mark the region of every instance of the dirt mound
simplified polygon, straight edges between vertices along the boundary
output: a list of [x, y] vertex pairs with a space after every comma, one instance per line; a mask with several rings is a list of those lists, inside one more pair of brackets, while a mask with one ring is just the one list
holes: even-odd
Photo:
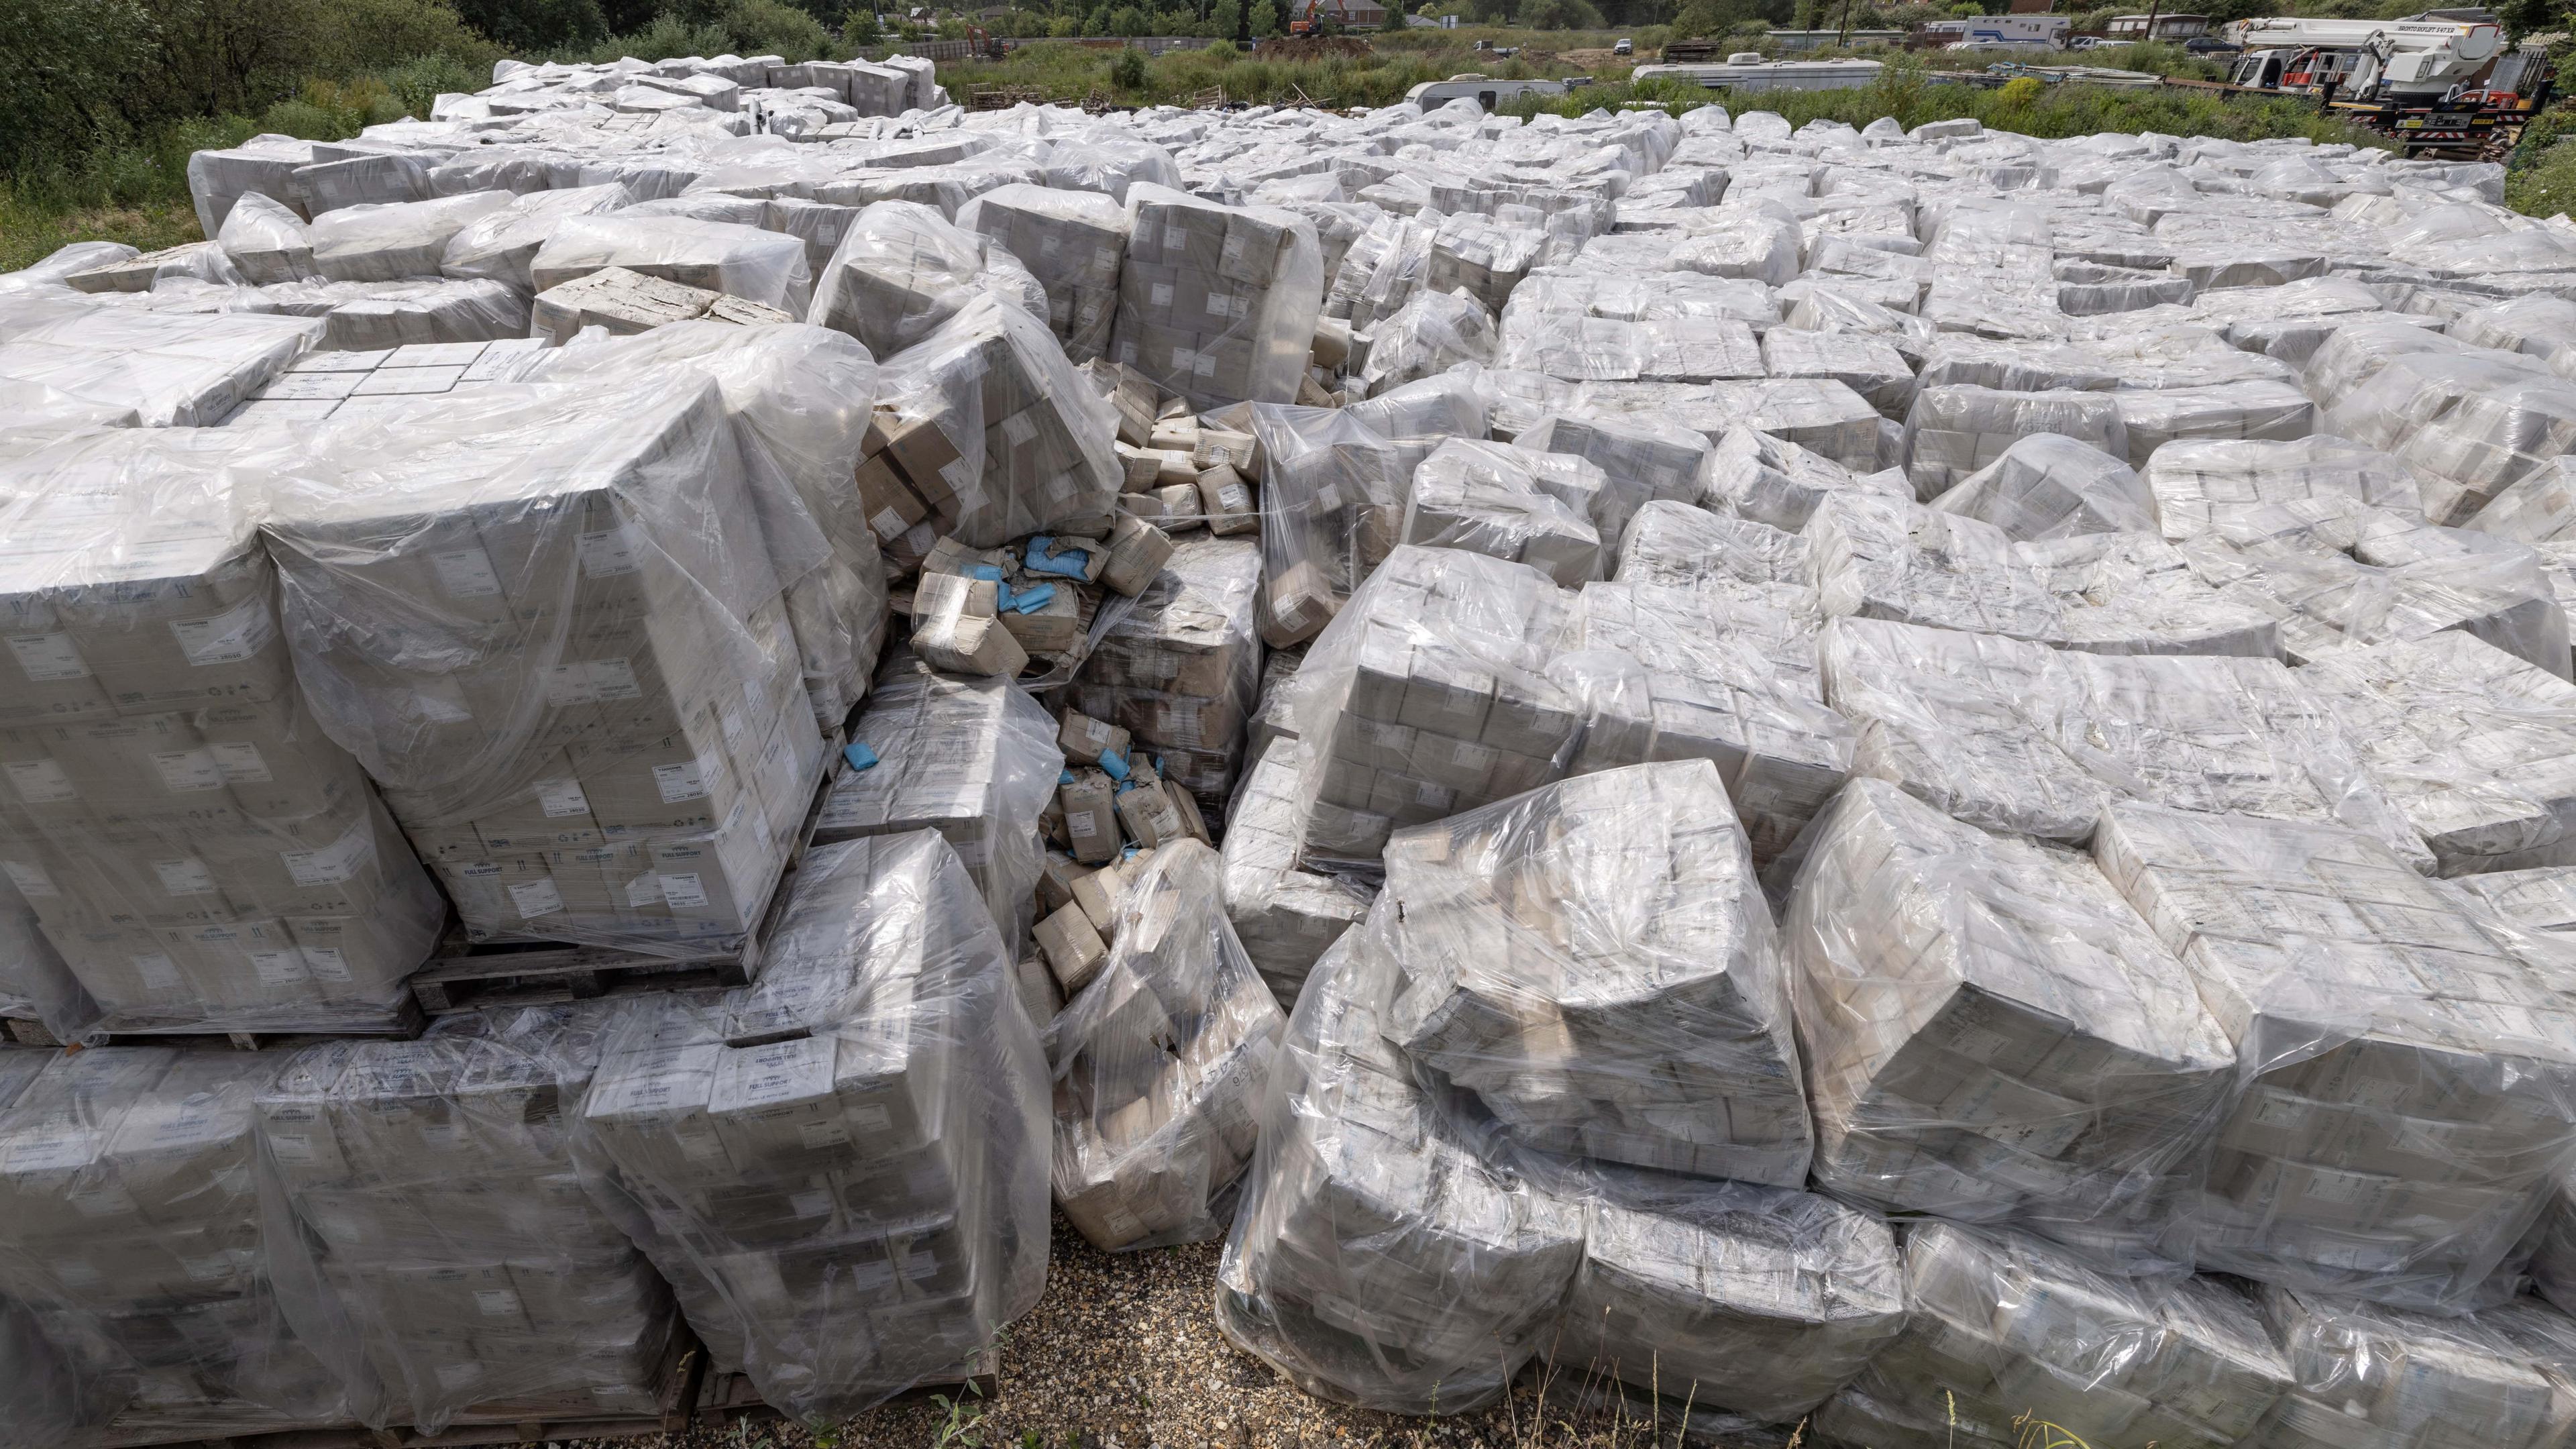
[[1286, 60], [1311, 60], [1332, 57], [1358, 58], [1370, 55], [1373, 49], [1367, 40], [1349, 36], [1284, 36], [1266, 38], [1258, 43], [1253, 52], [1256, 58]]

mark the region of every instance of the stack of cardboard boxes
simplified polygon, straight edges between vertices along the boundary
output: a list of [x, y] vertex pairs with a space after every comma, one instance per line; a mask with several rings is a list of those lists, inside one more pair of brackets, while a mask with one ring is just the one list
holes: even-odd
[[1195, 794], [1202, 816], [1219, 821], [1242, 764], [1246, 726], [1254, 705], [1262, 650], [1255, 623], [1262, 551], [1253, 541], [1197, 536], [1179, 542], [1133, 607], [1103, 633], [1066, 697], [1073, 710], [1126, 730], [1168, 784]]
[[1131, 232], [1120, 276], [1114, 359], [1141, 372], [1164, 390], [1210, 408], [1243, 401], [1285, 403], [1295, 398], [1320, 312], [1323, 281], [1321, 255], [1311, 224], [1291, 212], [1264, 207], [1229, 207], [1156, 184], [1131, 184], [1125, 199]]

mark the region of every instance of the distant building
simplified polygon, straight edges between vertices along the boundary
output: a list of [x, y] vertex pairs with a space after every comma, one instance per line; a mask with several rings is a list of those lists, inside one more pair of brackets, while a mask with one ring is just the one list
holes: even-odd
[[1331, 20], [1347, 29], [1375, 29], [1384, 27], [1389, 13], [1385, 5], [1369, 0], [1323, 0], [1318, 18]]
[[2150, 33], [2150, 16], [2143, 14], [2115, 16], [2103, 28], [2106, 38], [2116, 41], [2135, 41], [2148, 40], [2180, 42], [2206, 34], [2211, 27], [2208, 15], [2180, 13], [2161, 13], [2153, 16], [2153, 27]]

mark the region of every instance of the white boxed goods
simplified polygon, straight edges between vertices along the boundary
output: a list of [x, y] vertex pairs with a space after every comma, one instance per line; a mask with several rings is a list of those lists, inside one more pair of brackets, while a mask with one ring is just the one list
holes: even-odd
[[2405, 1445], [2410, 1449], [2535, 1449], [2560, 1443], [2576, 1419], [2576, 1383], [2569, 1378], [2563, 1328], [2532, 1330], [2520, 1321], [2527, 1315], [2558, 1315], [2537, 1305], [2511, 1305], [2465, 1317], [2439, 1317], [2278, 1288], [2265, 1288], [2260, 1303], [2292, 1372], [2289, 1389], [2272, 1407], [2257, 1440], [2266, 1449], [2338, 1449]]
[[112, 1031], [373, 1030], [395, 1024], [409, 1006], [402, 982], [428, 955], [444, 916], [436, 893], [359, 767], [308, 710], [279, 620], [278, 575], [254, 534], [254, 500], [228, 470], [245, 459], [232, 431], [125, 429], [69, 440], [18, 461], [0, 482], [0, 528], [13, 542], [0, 583], [16, 680], [0, 705], [0, 861]]
[[1690, 504], [1658, 500], [1645, 505], [1630, 519], [1612, 575], [1617, 582], [1689, 586], [1713, 583], [1721, 592], [1771, 603], [1788, 614], [1815, 621], [1817, 611], [1810, 546], [1801, 536], [1787, 529]]
[[1994, 524], [2019, 542], [2087, 533], [2151, 530], [2155, 522], [2147, 486], [2126, 463], [2087, 444], [2052, 433], [2039, 433], [2017, 440], [1997, 458], [1930, 501], [1930, 507]]
[[2295, 508], [2313, 499], [2421, 515], [2423, 476], [2412, 466], [2389, 454], [2321, 433], [2291, 442], [2260, 441], [2184, 440], [2157, 449], [2142, 472], [2160, 528], [2167, 539], [2180, 542], [2206, 534], [2225, 537], [2275, 505]]
[[1803, 530], [1824, 498], [1835, 491], [1856, 490], [1913, 499], [1913, 487], [1898, 470], [1859, 475], [1828, 458], [1749, 427], [1732, 427], [1718, 439], [1701, 472], [1697, 502], [1704, 507], [1789, 531]]
[[2576, 864], [2576, 685], [2459, 631], [2447, 631], [2424, 638], [2335, 651], [2299, 670], [2298, 677], [2341, 721], [2370, 772], [2394, 799], [2446, 875]]
[[1060, 191], [1019, 183], [983, 193], [958, 212], [958, 224], [989, 239], [1021, 262], [1045, 287], [1049, 324], [1073, 362], [1085, 362], [1108, 353], [1130, 226], [1129, 213], [1116, 199], [1087, 192]]
[[[1787, 377], [1712, 384], [1706, 414], [1709, 424], [1693, 423], [1711, 433], [1739, 424], [1803, 446], [1852, 470], [1874, 469], [1894, 463], [1886, 420], [1863, 398], [1838, 379]], [[1920, 410], [1920, 401], [1909, 411], [1907, 428]]]
[[280, 1304], [285, 1266], [263, 1232], [253, 1103], [259, 1077], [235, 1054], [111, 1047], [51, 1056], [0, 1119], [0, 1295], [30, 1307], [47, 1337], [95, 1363], [119, 1390], [118, 1432], [144, 1441], [218, 1438], [351, 1420], [347, 1389], [289, 1324]]
[[1015, 282], [1027, 276], [1015, 263], [1005, 266], [996, 243], [943, 217], [936, 208], [909, 201], [879, 201], [865, 208], [851, 223], [817, 281], [806, 320], [851, 334], [883, 360], [917, 343], [978, 296], [992, 295], [1007, 302], [1016, 300]]
[[0, 875], [0, 1036], [14, 1037], [35, 1044], [82, 1041], [95, 1027], [101, 1013], [43, 930], [41, 920], [11, 879]]
[[1305, 643], [1325, 628], [1398, 542], [1409, 478], [1393, 441], [1350, 411], [1256, 404], [1250, 418], [1262, 459], [1260, 504], [1263, 573], [1259, 620], [1263, 641], [1277, 649]]
[[586, 1187], [668, 1279], [715, 1367], [745, 1371], [769, 1405], [808, 1423], [835, 1423], [918, 1383], [952, 1381], [1001, 1328], [1035, 1303], [1046, 1266], [1046, 1083], [1041, 1047], [1016, 998], [1012, 959], [949, 845], [929, 831], [818, 847], [806, 856], [760, 983], [725, 994], [635, 998], [606, 1037], [575, 1144]]
[[2236, 1061], [2228, 1037], [2194, 994], [2193, 981], [2090, 862], [2064, 849], [1986, 833], [1943, 817], [1891, 785], [1859, 779], [1839, 796], [1804, 843], [1781, 933], [1817, 1124], [1817, 1181], [1868, 1202], [1979, 1222], [2009, 1222], [2121, 1267], [2192, 1261], [2187, 1210], [2209, 1132], [2223, 1108]]
[[1064, 762], [1053, 721], [1033, 698], [1008, 680], [943, 675], [899, 649], [888, 658], [868, 699], [852, 723], [850, 737], [875, 763], [843, 772], [832, 783], [816, 820], [815, 839], [821, 843], [934, 829], [950, 842], [1008, 944], [1024, 942], [1030, 925], [1030, 897], [1042, 868], [1036, 821], [1053, 796]]
[[420, 1042], [332, 1042], [291, 1055], [255, 1096], [260, 1144], [276, 1185], [265, 1229], [280, 1253], [303, 1253], [284, 1307], [305, 1338], [358, 1392], [360, 1419], [436, 1433], [458, 1417], [511, 1424], [540, 1418], [649, 1416], [659, 1412], [663, 1361], [677, 1318], [667, 1288], [581, 1187], [568, 1134], [596, 1059], [603, 1009], [586, 1005], [445, 1018]]
[[1536, 567], [1561, 586], [1574, 587], [1603, 573], [1603, 544], [1588, 515], [1601, 497], [1603, 474], [1574, 455], [1541, 452], [1456, 437], [1443, 443], [1415, 468], [1398, 541], [1418, 546], [1459, 548]]
[[2144, 467], [2160, 447], [2176, 441], [2295, 440], [2309, 436], [2316, 426], [2316, 406], [2295, 384], [2278, 379], [2247, 379], [2203, 386], [2119, 391], [2113, 395], [2127, 441], [2126, 459], [2134, 466]]
[[2185, 814], [2134, 803], [2108, 809], [2093, 848], [2103, 870], [2183, 963], [2236, 1050], [2240, 1088], [2206, 1154], [2206, 1184], [2195, 1213], [2199, 1264], [2305, 1290], [2348, 1293], [2403, 1307], [2454, 1313], [2496, 1298], [2530, 1250], [2522, 1242], [2576, 1140], [2576, 1016], [2552, 983], [2566, 965], [2566, 947], [2474, 911], [2369, 838], [2327, 825]]
[[1584, 1209], [1502, 1166], [1482, 1162], [1382, 1034], [1396, 986], [1392, 910], [1381, 908], [1316, 962], [1275, 1058], [1261, 1104], [1259, 1149], [1219, 1267], [1216, 1317], [1227, 1337], [1311, 1394], [1386, 1411], [1446, 1415], [1472, 1412], [1495, 1401], [1530, 1358], [1547, 1347], [1583, 1252]]
[[[522, 290], [533, 290], [532, 262], [563, 220], [619, 210], [630, 198], [623, 184], [608, 183], [531, 192], [504, 206], [481, 213], [450, 236], [436, 270], [449, 278], [494, 280]], [[240, 204], [226, 227], [236, 226], [251, 203]], [[228, 239], [225, 245], [239, 264], [243, 259]], [[261, 280], [290, 280], [286, 276]]]
[[2355, 720], [2328, 706], [2277, 660], [2221, 656], [2135, 657], [2057, 650], [1997, 636], [1845, 617], [1826, 626], [1820, 649], [1824, 697], [1859, 729], [1853, 772], [1902, 785], [1907, 792], [1970, 824], [2081, 845], [2091, 839], [2100, 810], [2113, 799], [2142, 799], [2195, 811], [2341, 823], [2368, 833], [2419, 866], [2433, 863], [2382, 775], [2368, 766], [2373, 746]]
[[2536, 468], [2505, 488], [2463, 525], [2507, 539], [2534, 544], [2576, 541], [2576, 459], [2560, 458]]
[[1451, 294], [1425, 289], [1380, 322], [1366, 337], [1365, 357], [1356, 380], [1369, 393], [1382, 393], [1398, 386], [1442, 374], [1461, 364], [1481, 364], [1494, 359], [1498, 344], [1490, 312], [1462, 289]]
[[296, 168], [313, 163], [318, 144], [277, 134], [261, 134], [234, 148], [193, 152], [188, 163], [188, 181], [203, 234], [216, 236], [240, 195], [255, 192], [281, 202], [292, 202], [288, 178]]
[[1394, 836], [1386, 848], [1387, 885], [1377, 909], [1396, 912], [1393, 943], [1401, 985], [1380, 1030], [1412, 1059], [1476, 1096], [1511, 1138], [1537, 1149], [1695, 1175], [1794, 1186], [1805, 1181], [1811, 1138], [1773, 929], [1752, 869], [1751, 854], [1712, 766], [1693, 760], [1586, 775]]
[[513, 198], [506, 192], [482, 191], [432, 199], [349, 206], [317, 217], [308, 230], [314, 270], [323, 278], [346, 282], [383, 281], [437, 275], [450, 240], [471, 223], [513, 205]]
[[[775, 470], [749, 471], [721, 389], [702, 374], [457, 393], [435, 406], [365, 417], [283, 442], [265, 459], [272, 507], [264, 529], [285, 584], [284, 626], [307, 698], [386, 792], [388, 805], [456, 902], [470, 936], [582, 940], [670, 956], [733, 949], [767, 902], [820, 779], [822, 748], [771, 550], [787, 555], [793, 539], [765, 537], [763, 525], [792, 516], [793, 492]], [[825, 554], [809, 519], [801, 559]], [[755, 501], [760, 488], [789, 490], [777, 508]]]
[[1903, 462], [1921, 497], [1933, 498], [1995, 461], [2016, 442], [2040, 433], [2059, 434], [2123, 460], [2131, 454], [2120, 407], [2112, 393], [2071, 390], [2005, 391], [1972, 385], [1926, 386], [1917, 397], [1904, 423]]
[[[2508, 485], [2555, 457], [2576, 451], [2576, 383], [2555, 376], [2543, 362], [2520, 354], [2477, 349], [2455, 354], [2424, 352], [2395, 357], [2324, 410], [2319, 427], [2392, 452], [2426, 472], [2425, 516], [2439, 524], [2463, 524]], [[2327, 357], [2323, 349], [2312, 363], [2309, 387], [2318, 387], [2314, 368]]]
[[1296, 863], [1304, 834], [1305, 811], [1299, 802], [1296, 741], [1284, 738], [1272, 741], [1251, 764], [1227, 809], [1221, 849], [1221, 882], [1228, 916], [1247, 955], [1284, 1007], [1292, 1007], [1316, 958], [1366, 913], [1369, 895], [1344, 878], [1299, 870]]
[[1179, 542], [1134, 605], [1099, 635], [1065, 696], [1074, 709], [1128, 731], [1165, 781], [1196, 794], [1204, 811], [1220, 816], [1242, 766], [1246, 727], [1255, 702], [1262, 647], [1254, 624], [1261, 574], [1261, 549], [1254, 541], [1194, 536]]
[[1584, 1255], [1550, 1357], [1561, 1372], [1610, 1376], [1668, 1399], [1733, 1411], [1763, 1423], [1795, 1423], [1853, 1377], [1904, 1326], [1907, 1310], [1901, 1259], [1889, 1227], [1874, 1216], [1820, 1196], [1738, 1182], [1691, 1183], [1605, 1168], [1589, 1173]]
[[387, 406], [402, 406], [410, 400], [440, 395], [465, 387], [514, 379], [524, 373], [549, 346], [543, 339], [516, 337], [492, 341], [404, 343], [393, 347], [309, 352], [259, 389], [223, 422], [227, 427], [277, 422], [303, 427], [332, 416]]
[[812, 277], [801, 240], [749, 225], [671, 217], [610, 215], [572, 217], [556, 227], [530, 261], [531, 284], [541, 292], [606, 267], [618, 267], [755, 302], [802, 316], [812, 296]]
[[1650, 501], [1697, 502], [1701, 496], [1700, 474], [1710, 450], [1707, 438], [1691, 430], [1643, 416], [1614, 418], [1557, 414], [1543, 417], [1514, 436], [1514, 446], [1534, 451], [1575, 454], [1600, 467], [1607, 483], [1589, 514], [1605, 543], [1623, 536], [1630, 519]]
[[785, 323], [796, 320], [785, 312], [708, 289], [698, 288], [618, 267], [607, 267], [559, 284], [535, 296], [531, 309], [534, 334], [556, 344], [570, 341], [582, 331], [594, 328], [622, 336], [699, 318], [741, 324]]
[[315, 276], [312, 242], [304, 221], [288, 206], [263, 194], [251, 193], [237, 201], [227, 216], [217, 238], [223, 250], [248, 283], [265, 284], [299, 280]]
[[[2173, 1449], [2214, 1449], [2271, 1443], [2256, 1428], [2299, 1379], [2250, 1296], [2215, 1279], [2126, 1279], [2101, 1273], [2046, 1244], [2016, 1233], [1972, 1231], [1938, 1221], [1909, 1227], [1903, 1245], [1906, 1327], [1859, 1378], [1823, 1406], [1812, 1423], [1826, 1440], [1858, 1449], [2019, 1449], [2031, 1442], [2158, 1445]], [[2344, 1449], [2367, 1440], [2334, 1438]]]
[[1770, 329], [1761, 340], [1761, 356], [1765, 370], [1774, 378], [1823, 378], [1841, 382], [1871, 404], [1882, 416], [1902, 422], [1910, 410], [1916, 391], [1916, 372], [1894, 343], [1882, 337], [1858, 332], [1809, 331], [1785, 326]]
[[1320, 312], [1323, 264], [1311, 224], [1293, 213], [1268, 207], [1227, 207], [1158, 184], [1131, 184], [1125, 199], [1131, 234], [1120, 278], [1114, 356], [1166, 391], [1186, 397], [1197, 407], [1216, 407], [1243, 401], [1285, 403], [1293, 399]]
[[1054, 1196], [1061, 1211], [1096, 1247], [1144, 1248], [1219, 1236], [1231, 1221], [1238, 1180], [1252, 1160], [1260, 1100], [1286, 1018], [1226, 920], [1217, 853], [1200, 842], [1183, 840], [1156, 847], [1152, 860], [1123, 884], [1111, 926], [1109, 958], [1047, 1028], [1046, 1043], [1054, 1074]]
[[81, 401], [133, 410], [143, 427], [200, 427], [218, 423], [301, 355], [320, 345], [330, 328], [318, 319], [232, 314], [145, 313], [74, 303], [17, 309], [0, 329], [0, 379], [15, 389], [41, 386]]

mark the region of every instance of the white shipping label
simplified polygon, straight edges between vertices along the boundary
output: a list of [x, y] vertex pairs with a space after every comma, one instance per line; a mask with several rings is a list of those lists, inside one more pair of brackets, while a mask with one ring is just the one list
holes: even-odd
[[166, 789], [176, 794], [219, 790], [225, 787], [227, 780], [220, 764], [211, 749], [200, 748], [186, 751], [153, 752], [150, 757]]
[[638, 910], [660, 904], [664, 901], [659, 877], [650, 872], [631, 879], [626, 885], [624, 891], [626, 901], [629, 907]]
[[456, 599], [475, 599], [497, 597], [502, 591], [496, 572], [486, 551], [478, 545], [433, 554], [431, 560], [442, 590], [448, 597]]
[[561, 818], [588, 814], [590, 810], [586, 797], [577, 778], [566, 778], [538, 782], [535, 788], [542, 813], [549, 818]]
[[900, 536], [907, 526], [899, 514], [889, 507], [878, 511], [870, 520], [871, 529], [882, 539], [891, 540]]
[[88, 678], [91, 672], [70, 636], [64, 633], [11, 635], [8, 642], [22, 670], [32, 682], [49, 682]]
[[204, 862], [193, 857], [178, 860], [154, 862], [152, 867], [167, 894], [174, 896], [215, 894], [216, 887]]
[[511, 1317], [521, 1314], [521, 1302], [515, 1291], [508, 1289], [486, 1289], [473, 1292], [478, 1309], [486, 1317]]
[[1087, 839], [1097, 833], [1097, 825], [1090, 811], [1067, 813], [1066, 820], [1068, 834], [1073, 838], [1079, 840]]
[[577, 549], [580, 566], [584, 575], [595, 579], [635, 573], [638, 569], [637, 550], [630, 530], [621, 526], [612, 529], [582, 533], [579, 538]]
[[703, 756], [695, 760], [680, 764], [656, 766], [652, 770], [662, 803], [673, 804], [705, 797], [708, 793], [707, 779], [714, 769], [712, 760]]
[[799, 1138], [808, 1150], [828, 1150], [849, 1146], [851, 1139], [846, 1129], [837, 1121], [798, 1123]]
[[0, 1168], [14, 1174], [68, 1170], [87, 1165], [95, 1158], [104, 1136], [99, 1130], [59, 1123], [12, 1139], [5, 1154], [0, 1154]]
[[275, 621], [264, 596], [247, 600], [224, 613], [204, 619], [169, 623], [182, 651], [192, 666], [202, 667], [239, 662], [250, 659], [275, 638]]
[[1025, 413], [1016, 413], [1004, 419], [1001, 424], [1001, 429], [1008, 444], [1014, 448], [1025, 448], [1036, 440], [1038, 433], [1037, 427]]
[[1216, 357], [1213, 351], [1197, 353], [1193, 358], [1191, 366], [1192, 373], [1197, 376], [1213, 376], [1215, 371]]
[[375, 847], [370, 822], [362, 819], [329, 846], [314, 850], [282, 851], [280, 856], [295, 884], [304, 888], [345, 882], [374, 859]]
[[883, 1107], [870, 1104], [855, 1104], [845, 1109], [845, 1117], [862, 1131], [870, 1133], [882, 1133], [888, 1130], [891, 1124], [889, 1113]]
[[1174, 292], [1171, 283], [1151, 283], [1150, 290], [1151, 305], [1158, 308], [1167, 308], [1172, 304]]
[[320, 980], [345, 984], [353, 982], [353, 974], [341, 949], [328, 947], [305, 947], [303, 951], [305, 962], [312, 976]]
[[664, 873], [659, 876], [659, 883], [664, 901], [673, 910], [693, 910], [706, 908], [710, 900], [697, 873], [672, 874]]
[[515, 908], [523, 919], [535, 919], [561, 912], [564, 907], [555, 883], [548, 879], [512, 884], [507, 888]]
[[318, 1160], [310, 1133], [278, 1131], [273, 1124], [263, 1125], [262, 1136], [274, 1157], [285, 1162], [308, 1165]]
[[1120, 258], [1116, 249], [1108, 247], [1095, 247], [1093, 253], [1093, 266], [1097, 271], [1108, 274], [1114, 277], [1120, 263]]
[[1239, 482], [1221, 484], [1217, 490], [1220, 507], [1227, 512], [1248, 512], [1252, 505], [1247, 486]]
[[1186, 372], [1194, 365], [1197, 355], [1195, 351], [1187, 347], [1175, 346], [1172, 351], [1171, 369], [1176, 372]]
[[629, 701], [643, 698], [634, 669], [628, 659], [621, 657], [594, 661], [589, 667], [591, 697], [594, 702]]
[[962, 456], [942, 465], [937, 475], [961, 501], [971, 501], [981, 498], [980, 474]]
[[272, 782], [273, 776], [256, 746], [246, 743], [217, 743], [207, 747], [226, 781], [239, 784]]
[[538, 671], [539, 682], [550, 708], [568, 708], [596, 702], [597, 697], [592, 681], [591, 667], [585, 664], [570, 664], [543, 668]]
[[56, 761], [49, 759], [31, 761], [12, 761], [0, 767], [18, 798], [28, 804], [60, 803], [76, 800], [79, 793], [69, 776]]
[[300, 951], [291, 947], [255, 951], [248, 953], [261, 984], [273, 987], [283, 987], [310, 982], [310, 977]]
[[172, 958], [165, 954], [154, 953], [134, 956], [130, 959], [144, 985], [153, 991], [176, 991], [181, 985], [180, 974]]
[[1178, 251], [1186, 248], [1188, 241], [1188, 233], [1185, 227], [1167, 224], [1163, 230], [1162, 238], [1164, 251]]
[[1228, 294], [1210, 293], [1207, 298], [1205, 308], [1208, 315], [1220, 318], [1228, 318], [1235, 314], [1236, 300]]
[[823, 1189], [792, 1194], [789, 1199], [792, 1211], [801, 1219], [809, 1219], [827, 1216], [831, 1213], [833, 1205], [831, 1194]]

